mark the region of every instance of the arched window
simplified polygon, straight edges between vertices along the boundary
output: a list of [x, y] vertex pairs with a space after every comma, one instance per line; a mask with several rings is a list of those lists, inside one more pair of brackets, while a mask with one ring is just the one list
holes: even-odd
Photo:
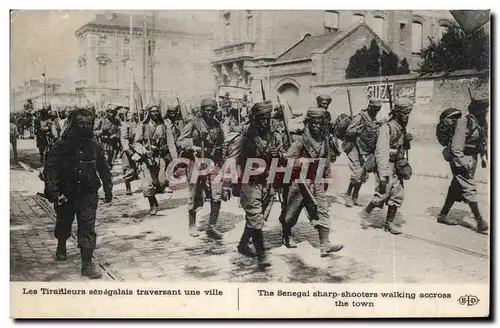
[[446, 25], [441, 25], [439, 26], [438, 35], [438, 41], [440, 41], [442, 37], [447, 31], [448, 26]]
[[351, 19], [352, 21], [352, 24], [363, 23], [364, 21], [364, 16], [363, 14], [356, 13], [355, 15], [354, 13]]
[[423, 32], [422, 34], [423, 27], [422, 23], [417, 21], [413, 21], [412, 24], [412, 53], [414, 54], [418, 54], [421, 52], [423, 40]]
[[339, 27], [339, 13], [335, 11], [325, 11], [325, 25], [324, 23], [325, 28], [325, 32], [328, 33], [338, 31]]
[[375, 33], [382, 39], [384, 39], [384, 18], [382, 17], [374, 17], [373, 19], [372, 28]]

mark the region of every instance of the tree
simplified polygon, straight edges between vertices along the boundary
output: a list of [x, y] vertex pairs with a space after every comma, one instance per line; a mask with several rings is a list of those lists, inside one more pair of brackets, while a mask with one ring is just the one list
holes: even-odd
[[490, 65], [489, 50], [489, 37], [482, 29], [472, 34], [466, 34], [458, 25], [449, 25], [446, 32], [438, 42], [429, 37], [430, 45], [422, 51], [421, 56], [423, 60], [419, 65], [418, 71], [423, 74], [428, 73], [447, 72], [466, 69], [474, 69], [478, 70], [489, 69]]
[[381, 55], [379, 45], [374, 38], [371, 42], [369, 50], [366, 46], [356, 51], [354, 55], [350, 57], [348, 66], [346, 69], [346, 78], [374, 77], [407, 74], [410, 72], [406, 58], [401, 61], [399, 60], [398, 56], [391, 52], [382, 51]]

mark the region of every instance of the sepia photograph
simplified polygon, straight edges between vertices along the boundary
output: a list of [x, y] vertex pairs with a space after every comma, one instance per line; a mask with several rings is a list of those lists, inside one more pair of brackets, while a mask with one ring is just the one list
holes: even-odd
[[[202, 305], [232, 304], [223, 317], [365, 317], [461, 316], [484, 317], [490, 316], [490, 199], [491, 195], [489, 135], [491, 35], [490, 10], [374, 10], [370, 9], [260, 10], [10, 10], [10, 255], [11, 317], [18, 318], [35, 316], [81, 317], [103, 315], [103, 309], [77, 310], [85, 297], [113, 308], [113, 301], [130, 308], [128, 316], [174, 316], [159, 310], [163, 300], [179, 307], [183, 317], [205, 316]], [[72, 311], [50, 312], [41, 302], [74, 303]], [[124, 317], [113, 309], [108, 315]]]

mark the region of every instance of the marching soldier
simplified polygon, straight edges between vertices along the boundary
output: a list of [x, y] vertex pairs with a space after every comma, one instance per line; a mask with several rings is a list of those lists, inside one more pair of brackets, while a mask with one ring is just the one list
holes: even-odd
[[400, 229], [393, 223], [398, 208], [402, 205], [404, 197], [404, 192], [403, 179], [410, 178], [403, 175], [411, 170], [406, 160], [406, 166], [400, 166], [406, 150], [410, 148], [411, 135], [406, 133], [406, 127], [414, 104], [408, 98], [400, 98], [396, 100], [393, 108], [390, 113], [389, 120], [379, 128], [374, 156], [376, 166], [376, 170], [375, 174], [378, 185], [375, 191], [374, 197], [362, 212], [362, 227], [366, 227], [366, 221], [375, 207], [383, 208], [384, 204], [388, 204], [387, 216], [384, 226], [384, 230], [396, 235], [401, 233]]
[[329, 159], [332, 163], [336, 161], [337, 157], [341, 154], [338, 140], [337, 140], [333, 134], [334, 129], [331, 120], [331, 114], [328, 110], [329, 106], [333, 99], [328, 95], [319, 95], [316, 99], [318, 108], [322, 108], [326, 110], [326, 119], [325, 117], [327, 123], [325, 127], [326, 133], [331, 151], [330, 152], [330, 157]]
[[[468, 204], [477, 222], [477, 232], [483, 233], [489, 230], [487, 221], [483, 219], [478, 206], [477, 188], [473, 180], [477, 165], [478, 155], [483, 156], [487, 154], [486, 150], [487, 140], [487, 117], [489, 105], [489, 96], [487, 92], [477, 92], [472, 98], [468, 108], [469, 114], [458, 119], [454, 134], [450, 145], [445, 150], [448, 154], [447, 159], [448, 159], [453, 176], [443, 207], [438, 217], [438, 222], [450, 225], [457, 225], [456, 221], [447, 217], [448, 214], [455, 202], [464, 202]], [[486, 167], [486, 163], [484, 160], [482, 167]]]
[[44, 163], [45, 159], [45, 155], [50, 149], [51, 144], [53, 139], [52, 130], [52, 121], [50, 117], [48, 108], [44, 106], [39, 112], [38, 118], [34, 121], [34, 126], [36, 138], [36, 145], [39, 150], [40, 160], [41, 163]]
[[[328, 212], [329, 208], [326, 193], [326, 187], [322, 181], [316, 177], [319, 165], [325, 165], [322, 178], [326, 178], [330, 176], [330, 168], [328, 159], [330, 158], [330, 149], [326, 133], [327, 115], [325, 108], [310, 108], [307, 112], [305, 119], [305, 128], [303, 133], [298, 140], [294, 141], [284, 156], [290, 159], [294, 158], [298, 159], [303, 158], [315, 159], [314, 163], [309, 163], [309, 167], [305, 184], [297, 181], [293, 182], [287, 190], [286, 195], [286, 212], [282, 221], [283, 231], [283, 242], [286, 247], [291, 248], [296, 247], [291, 238], [291, 229], [297, 223], [300, 213], [304, 207], [308, 213], [309, 220], [318, 231], [320, 242], [321, 257], [328, 256], [329, 253], [340, 251], [343, 247], [342, 245], [335, 245], [331, 243], [329, 239], [330, 225], [330, 220]], [[294, 171], [300, 175], [300, 162]], [[325, 159], [321, 164], [319, 159]]]
[[357, 143], [357, 137], [361, 134], [367, 123], [372, 122], [376, 122], [376, 118], [381, 108], [382, 104], [381, 100], [373, 98], [369, 100], [368, 108], [364, 109], [358, 114], [354, 116], [346, 131], [345, 140], [342, 145], [342, 147], [349, 160], [349, 168], [351, 172], [350, 181], [346, 195], [346, 199], [345, 206], [350, 207], [359, 205], [357, 200], [362, 184], [366, 182], [368, 176], [363, 164], [363, 158]]
[[16, 123], [16, 119], [15, 114], [11, 113], [10, 118], [10, 142], [12, 146], [13, 152], [14, 160], [16, 163], [18, 158], [17, 147], [17, 140], [19, 136], [19, 132], [18, 127]]
[[191, 178], [196, 161], [193, 160], [188, 168], [189, 190], [188, 215], [189, 215], [189, 232], [192, 237], [199, 236], [196, 226], [196, 211], [203, 206], [203, 190], [210, 200], [210, 209], [209, 224], [206, 232], [209, 237], [220, 240], [223, 236], [221, 232], [216, 229], [216, 225], [220, 211], [223, 188], [223, 181], [213, 181], [218, 174], [223, 164], [223, 146], [225, 139], [224, 131], [220, 123], [215, 118], [215, 113], [217, 108], [217, 104], [214, 100], [206, 98], [201, 101], [201, 115], [196, 117], [186, 125], [178, 141], [179, 148], [195, 160], [197, 155], [213, 161], [214, 165], [213, 171], [204, 176], [198, 176], [196, 182], [192, 183]]
[[[258, 266], [262, 269], [271, 265], [265, 253], [263, 235], [262, 230], [269, 215], [271, 210], [271, 206], [274, 200], [274, 188], [273, 183], [267, 182], [268, 170], [256, 176], [251, 176], [249, 181], [241, 181], [241, 189], [240, 198], [241, 204], [245, 212], [246, 225], [238, 246], [238, 252], [244, 255], [252, 257], [256, 255], [258, 260]], [[249, 126], [238, 135], [235, 138], [229, 147], [229, 158], [235, 160], [240, 172], [244, 172], [247, 167], [247, 160], [253, 158], [259, 158], [265, 161], [268, 169], [273, 158], [278, 158], [283, 151], [283, 143], [281, 135], [274, 131], [271, 127], [271, 121], [272, 103], [268, 101], [254, 103], [251, 110], [252, 116]], [[255, 252], [250, 248], [249, 243], [251, 238], [255, 247]]]
[[222, 101], [220, 103], [220, 107], [221, 107], [223, 111], [225, 116], [231, 115], [230, 114], [232, 109], [232, 105], [229, 92], [226, 92], [224, 97]]
[[96, 234], [95, 230], [96, 212], [98, 204], [98, 190], [102, 184], [105, 194], [105, 201], [108, 203], [112, 201], [112, 182], [110, 170], [106, 162], [103, 150], [99, 144], [93, 140], [93, 133], [94, 115], [86, 109], [80, 109], [71, 113], [69, 120], [69, 126], [61, 139], [56, 142], [48, 157], [44, 168], [45, 188], [45, 195], [54, 205], [57, 216], [55, 230], [55, 236], [58, 241], [56, 256], [57, 261], [67, 261], [66, 242], [71, 235], [71, 228], [76, 214], [78, 226], [78, 244], [80, 249], [82, 262], [81, 275], [94, 279], [100, 278], [101, 274], [95, 268], [92, 262], [92, 257], [96, 244]]
[[145, 114], [145, 120], [136, 128], [133, 149], [139, 157], [138, 161], [141, 167], [143, 195], [148, 199], [150, 206], [150, 215], [156, 215], [158, 210], [158, 202], [155, 196], [156, 194], [165, 192], [167, 186], [166, 165], [166, 157], [170, 155], [173, 159], [177, 158], [177, 151], [172, 131], [168, 127], [163, 121], [159, 107], [155, 105], [150, 107]]
[[112, 168], [115, 157], [118, 155], [119, 149], [119, 144], [120, 138], [119, 134], [120, 130], [120, 120], [116, 117], [117, 113], [117, 109], [109, 106], [106, 112], [106, 117], [103, 119], [100, 132], [101, 141], [103, 144], [106, 153], [109, 166]]
[[170, 128], [174, 136], [175, 140], [179, 140], [178, 139], [184, 127], [184, 123], [182, 119], [182, 117], [179, 106], [177, 105], [168, 105], [167, 108], [165, 118], [165, 124], [167, 124]]
[[128, 119], [129, 113], [125, 110], [120, 111], [120, 140], [122, 147], [121, 161], [122, 165], [122, 171], [126, 189], [126, 195], [132, 195], [131, 185], [131, 181], [137, 180], [138, 176], [137, 171], [135, 163], [132, 159], [133, 153], [130, 146], [134, 141], [135, 131], [136, 126]]

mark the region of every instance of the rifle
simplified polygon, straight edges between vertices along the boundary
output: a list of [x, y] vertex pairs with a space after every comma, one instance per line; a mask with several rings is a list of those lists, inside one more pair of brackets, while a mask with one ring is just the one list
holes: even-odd
[[[477, 145], [481, 159], [481, 167], [486, 169], [487, 165], [487, 161], [488, 157], [487, 150], [486, 136], [482, 132], [481, 134], [481, 139], [479, 143]], [[473, 97], [472, 96], [472, 92], [470, 86], [468, 88], [469, 95], [472, 102]]]
[[[314, 196], [308, 186], [302, 175], [299, 175], [299, 187], [302, 191], [302, 193], [305, 199], [307, 199], [312, 203], [314, 211], [316, 211], [318, 204]], [[282, 118], [284, 125], [285, 130], [289, 145], [290, 143], [290, 146], [293, 142], [289, 129], [287, 120], [286, 119], [283, 114]], [[278, 103], [281, 105], [278, 96]], [[290, 105], [287, 103], [289, 107], [290, 111], [291, 111]]]
[[346, 89], [348, 98], [349, 108], [351, 116], [352, 117], [354, 116], [353, 109], [352, 110], [351, 96], [350, 91], [346, 83]]

